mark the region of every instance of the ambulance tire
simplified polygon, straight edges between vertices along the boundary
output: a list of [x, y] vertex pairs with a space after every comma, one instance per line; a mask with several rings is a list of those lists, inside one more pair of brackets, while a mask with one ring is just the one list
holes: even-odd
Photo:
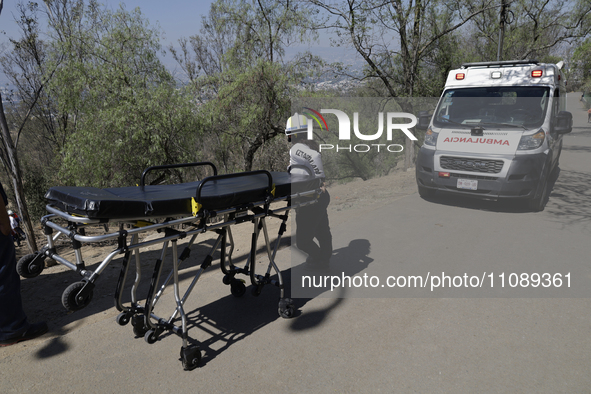
[[528, 201], [529, 205], [529, 209], [534, 212], [539, 212], [543, 211], [547, 202], [548, 198], [548, 180], [549, 176], [548, 171], [545, 171], [545, 175], [540, 179], [539, 185], [540, 189], [533, 198]]
[[560, 149], [558, 153], [558, 157], [556, 159], [556, 163], [553, 172], [557, 170], [559, 166], [561, 154], [562, 152], [562, 140], [560, 144]]

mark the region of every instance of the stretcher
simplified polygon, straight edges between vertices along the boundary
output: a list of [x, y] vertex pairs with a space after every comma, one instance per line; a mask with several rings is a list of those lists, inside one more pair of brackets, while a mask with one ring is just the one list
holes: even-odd
[[[271, 284], [279, 288], [278, 314], [284, 318], [292, 317], [294, 310], [293, 301], [286, 297], [282, 275], [274, 260], [291, 209], [315, 203], [321, 181], [313, 176], [263, 171], [218, 175], [215, 165], [209, 162], [201, 162], [149, 167], [143, 173], [138, 186], [104, 189], [85, 187], [52, 187], [46, 194], [48, 214], [41, 219], [48, 244], [38, 252], [24, 256], [17, 264], [17, 273], [26, 278], [35, 277], [43, 271], [45, 258], [50, 258], [80, 274], [83, 280], [69, 284], [62, 295], [62, 304], [70, 311], [80, 310], [91, 302], [96, 281], [115, 257], [123, 255], [115, 296], [115, 306], [121, 312], [116, 319], [121, 326], [132, 322], [134, 334], [144, 338], [147, 343], [155, 343], [163, 332], [173, 332], [182, 338], [181, 358], [184, 369], [191, 370], [198, 366], [202, 355], [197, 344], [189, 344], [187, 321], [184, 305], [205, 270], [212, 265], [215, 253], [219, 253], [220, 268], [224, 275], [223, 283], [230, 286], [231, 293], [238, 298], [246, 292], [244, 276], [251, 281], [253, 295], [259, 295], [265, 285]], [[189, 257], [191, 249], [196, 244], [197, 236], [206, 232], [215, 232], [215, 240], [184, 294], [180, 295], [179, 278], [179, 267]], [[205, 167], [214, 174], [199, 181], [168, 185], [146, 185], [147, 173], [183, 167]], [[249, 255], [243, 268], [233, 264], [232, 255], [234, 248], [232, 226], [249, 222], [253, 225]], [[155, 262], [145, 300], [140, 300], [137, 293], [142, 278], [141, 251], [154, 245], [162, 245], [159, 258]], [[105, 241], [116, 242], [116, 247], [93, 270], [85, 265], [82, 247]], [[174, 309], [168, 317], [156, 315], [154, 308], [170, 285], [174, 296]], [[256, 250], [261, 231], [264, 236], [265, 247], [269, 261], [266, 271], [258, 273], [255, 269]], [[130, 288], [130, 303], [121, 301], [133, 255], [135, 264], [135, 278]], [[267, 217], [281, 220], [275, 245], [271, 245], [266, 222]], [[56, 246], [58, 239], [67, 241], [74, 253], [75, 261], [70, 261], [59, 253]], [[172, 268], [165, 278], [161, 280], [165, 258], [169, 249], [172, 253]], [[87, 235], [86, 230], [91, 226], [104, 228], [100, 235]], [[185, 238], [189, 240], [180, 254], [178, 242]], [[117, 229], [113, 231], [108, 230], [114, 225]]]

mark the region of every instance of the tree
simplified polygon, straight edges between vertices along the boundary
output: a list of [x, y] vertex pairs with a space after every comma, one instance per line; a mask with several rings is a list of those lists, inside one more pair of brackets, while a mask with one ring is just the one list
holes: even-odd
[[432, 73], [425, 61], [437, 51], [438, 46], [475, 17], [485, 11], [497, 7], [485, 2], [472, 1], [457, 3], [429, 0], [411, 0], [405, 3], [401, 0], [384, 1], [380, 0], [365, 1], [351, 0], [334, 1], [308, 0], [309, 3], [329, 14], [328, 19], [320, 20], [317, 25], [333, 30], [337, 34], [336, 45], [351, 45], [366, 62], [367, 66], [364, 78], [379, 79], [391, 97], [420, 96], [431, 90], [425, 87]]
[[[122, 7], [113, 13], [91, 2], [79, 19], [72, 22], [67, 18], [53, 19], [56, 36], [54, 52], [67, 54], [51, 82], [51, 88], [59, 94], [61, 111], [75, 115], [76, 129], [68, 137], [63, 150], [64, 158], [60, 173], [63, 180], [77, 185], [118, 186], [137, 183], [138, 175], [147, 166], [194, 160], [195, 152], [194, 138], [199, 131], [193, 106], [159, 59], [159, 33], [148, 26], [138, 9], [128, 12]], [[53, 10], [52, 14], [63, 16], [67, 13], [62, 8]]]
[[[187, 75], [197, 100], [203, 104], [201, 111], [206, 122], [206, 131], [215, 141], [212, 154], [228, 170], [242, 169], [247, 171], [252, 169], [260, 149], [284, 131], [284, 123], [289, 115], [291, 95], [295, 92], [295, 86], [299, 85], [319, 61], [308, 54], [297, 56], [290, 61], [285, 61], [285, 48], [291, 44], [306, 41], [309, 11], [298, 8], [295, 2], [287, 0], [274, 1], [266, 0], [256, 0], [251, 2], [235, 1], [218, 1], [212, 4], [209, 15], [203, 18], [200, 34], [180, 41], [181, 51], [170, 50]], [[234, 160], [236, 156], [241, 157], [241, 163]]]
[[[11, 179], [14, 192], [21, 219], [23, 223], [25, 231], [27, 235], [27, 244], [31, 253], [38, 250], [25, 197], [22, 174], [18, 157], [17, 148], [9, 129], [5, 114], [1, 92], [0, 93], [0, 124], [2, 143], [1, 157], [4, 165]], [[3, 0], [0, 0], [0, 16], [3, 6]], [[23, 122], [25, 122], [29, 115], [31, 107], [27, 113]], [[37, 88], [37, 95], [40, 94], [42, 87]], [[18, 133], [17, 135], [17, 143], [18, 141]]]
[[[380, 81], [389, 97], [406, 97], [432, 95], [436, 89], [433, 83], [433, 78], [446, 73], [447, 69], [442, 72], [438, 70], [442, 54], [437, 48], [449, 46], [449, 42], [462, 26], [486, 10], [495, 7], [484, 1], [449, 2], [432, 0], [411, 0], [406, 3], [402, 0], [372, 0], [368, 1], [348, 0], [334, 1], [308, 0], [308, 2], [329, 15], [327, 19], [321, 20], [318, 24], [334, 31], [337, 35], [336, 44], [352, 46], [366, 62], [363, 79]], [[414, 161], [414, 148], [411, 140], [407, 139], [405, 153], [406, 168]], [[450, 67], [449, 56], [443, 56], [445, 61], [440, 65], [446, 68]], [[408, 112], [413, 112], [411, 108], [402, 108]]]
[[[534, 59], [543, 60], [563, 45], [568, 45], [576, 40], [587, 36], [591, 30], [591, 3], [587, 0], [566, 1], [562, 0], [514, 0], [507, 5], [505, 31], [501, 58], [506, 60], [515, 59]], [[472, 48], [478, 60], [495, 60], [498, 46], [498, 38], [499, 14], [498, 10], [489, 9], [477, 16], [471, 32], [470, 38], [464, 40], [466, 46]]]
[[[102, 187], [136, 184], [143, 168], [152, 165], [195, 160], [195, 138], [200, 131], [193, 105], [183, 89], [177, 89], [176, 83], [159, 58], [159, 32], [147, 24], [138, 8], [130, 13], [122, 7], [113, 12], [93, 1], [73, 0], [46, 1], [46, 18], [48, 25], [44, 41], [36, 31], [42, 10], [32, 7], [22, 12], [21, 21], [22, 39], [12, 41], [14, 50], [2, 59], [3, 67], [15, 85], [21, 102], [29, 103], [37, 125], [43, 126], [38, 132], [47, 142], [47, 149], [51, 150], [55, 159], [52, 167], [58, 169], [55, 182], [79, 185], [90, 185]], [[40, 87], [41, 94], [35, 99], [36, 87]]]

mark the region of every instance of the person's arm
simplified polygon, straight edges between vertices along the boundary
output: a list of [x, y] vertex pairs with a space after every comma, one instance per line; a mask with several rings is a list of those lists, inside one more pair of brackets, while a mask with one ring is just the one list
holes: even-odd
[[326, 192], [325, 174], [324, 171], [323, 165], [322, 158], [320, 153], [313, 150], [311, 150], [312, 154], [312, 160], [313, 164], [317, 171], [316, 172], [316, 176], [320, 178], [322, 178], [322, 184], [319, 188], [323, 191], [321, 192]]
[[325, 178], [325, 176], [322, 159], [320, 153], [317, 153], [317, 155], [315, 158], [315, 163], [320, 173], [319, 177]]

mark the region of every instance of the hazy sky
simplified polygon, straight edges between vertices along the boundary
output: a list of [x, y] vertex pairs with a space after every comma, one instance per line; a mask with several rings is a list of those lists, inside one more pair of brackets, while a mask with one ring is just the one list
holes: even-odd
[[[171, 43], [176, 43], [179, 38], [183, 36], [188, 37], [199, 32], [202, 15], [207, 15], [211, 4], [214, 0], [168, 0], [164, 1], [146, 0], [127, 0], [123, 1], [115, 0], [99, 0], [99, 2], [114, 10], [118, 8], [121, 2], [127, 10], [132, 10], [139, 6], [142, 13], [149, 21], [152, 26], [158, 23], [165, 37], [162, 43], [165, 46]], [[13, 17], [18, 15], [17, 6], [18, 0], [4, 0], [4, 5], [0, 19], [0, 31], [6, 32], [6, 35], [0, 35], [0, 42], [7, 42], [7, 36], [15, 38], [19, 36], [19, 32]], [[37, 1], [41, 5], [43, 1]]]
[[[115, 11], [122, 3], [128, 11], [139, 7], [142, 13], [152, 26], [158, 25], [163, 34], [161, 42], [163, 48], [167, 48], [170, 44], [176, 45], [179, 38], [198, 34], [201, 24], [201, 17], [209, 13], [210, 6], [215, 0], [168, 0], [164, 1], [146, 0], [100, 0], [98, 1]], [[19, 15], [17, 7], [18, 0], [4, 0], [4, 4], [0, 18], [0, 50], [7, 48], [8, 38], [20, 38], [20, 32], [14, 18]], [[178, 67], [170, 55], [169, 55], [162, 59], [165, 65], [172, 71]], [[0, 70], [0, 86], [6, 85], [8, 81], [4, 74]], [[42, 1], [36, 2], [42, 7]], [[22, 0], [25, 4], [27, 0]]]
[[[168, 0], [164, 1], [146, 0], [100, 0], [98, 1], [114, 11], [122, 4], [129, 11], [139, 7], [142, 13], [152, 26], [158, 25], [162, 33], [161, 43], [164, 50], [172, 43], [176, 47], [179, 38], [198, 34], [200, 29], [202, 16], [209, 14], [210, 5], [216, 0]], [[20, 38], [20, 32], [14, 18], [19, 15], [17, 8], [18, 0], [4, 0], [4, 6], [0, 18], [0, 51], [8, 49], [8, 38]], [[348, 59], [354, 51], [343, 48], [331, 48], [327, 34], [322, 33], [320, 42], [302, 47], [293, 47], [288, 51], [288, 55], [307, 49], [329, 61], [343, 61], [350, 63]], [[178, 66], [169, 54], [162, 59], [164, 64], [172, 71], [178, 70]], [[0, 87], [8, 82], [4, 74], [0, 70]], [[37, 2], [41, 7], [45, 7], [42, 1], [38, 0]], [[24, 4], [29, 0], [22, 0]]]

